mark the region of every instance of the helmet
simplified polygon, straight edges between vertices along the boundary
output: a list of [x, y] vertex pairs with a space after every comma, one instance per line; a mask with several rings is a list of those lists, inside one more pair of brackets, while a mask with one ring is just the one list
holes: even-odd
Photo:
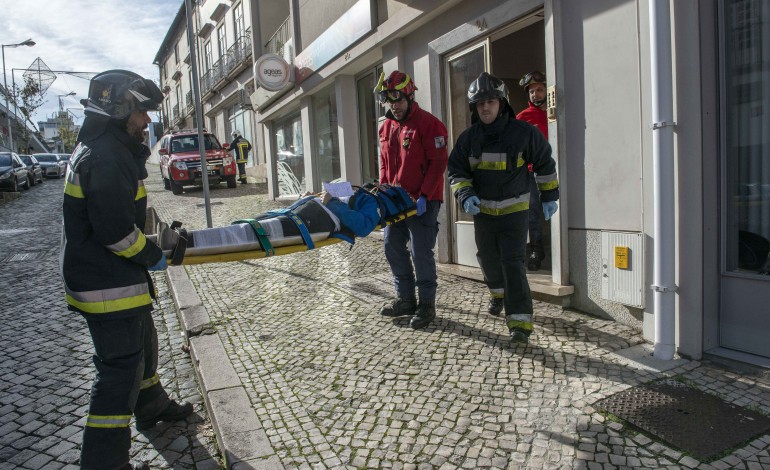
[[235, 138], [241, 136], [241, 132], [238, 130], [234, 130], [232, 133], [232, 137]]
[[87, 99], [81, 101], [85, 108], [83, 112], [93, 115], [118, 120], [126, 119], [134, 111], [154, 111], [158, 110], [163, 98], [162, 93], [154, 82], [143, 78], [137, 74], [126, 70], [111, 70], [98, 74], [91, 80]]
[[402, 97], [411, 100], [410, 98], [417, 89], [411, 77], [407, 74], [396, 70], [391, 73], [386, 80], [383, 72], [381, 75], [378, 83], [373, 92], [378, 96], [381, 103], [399, 101]]
[[534, 83], [539, 83], [546, 84], [546, 77], [542, 72], [538, 71], [534, 71], [526, 74], [519, 80], [519, 85], [525, 88], [525, 91], [528, 87], [528, 86]]
[[507, 88], [503, 81], [483, 71], [477, 79], [472, 82], [468, 89], [467, 95], [470, 109], [472, 113], [476, 111], [475, 103], [496, 98], [502, 101], [503, 106], [508, 104], [507, 98], [508, 94]]

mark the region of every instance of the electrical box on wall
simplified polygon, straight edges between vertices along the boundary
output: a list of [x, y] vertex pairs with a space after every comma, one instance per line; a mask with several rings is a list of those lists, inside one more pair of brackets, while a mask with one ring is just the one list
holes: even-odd
[[612, 301], [639, 308], [644, 308], [644, 237], [642, 233], [627, 232], [601, 231], [602, 278], [602, 299]]
[[556, 90], [555, 86], [549, 86], [547, 89], [547, 100], [546, 109], [547, 117], [549, 122], [556, 122]]

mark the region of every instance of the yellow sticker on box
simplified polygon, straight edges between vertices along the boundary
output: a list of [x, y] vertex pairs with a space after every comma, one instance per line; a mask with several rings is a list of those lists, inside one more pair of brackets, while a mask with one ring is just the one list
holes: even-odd
[[615, 267], [619, 269], [628, 269], [629, 265], [629, 247], [623, 246], [617, 246], [614, 248], [615, 256]]

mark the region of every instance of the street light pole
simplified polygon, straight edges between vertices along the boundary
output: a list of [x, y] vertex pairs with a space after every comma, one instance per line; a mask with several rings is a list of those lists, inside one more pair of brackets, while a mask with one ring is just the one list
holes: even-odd
[[[9, 132], [9, 141], [10, 151], [14, 152], [13, 137], [13, 130], [10, 116], [9, 99], [9, 91], [7, 87], [7, 80], [5, 66], [4, 50], [6, 47], [13, 48], [21, 46], [26, 46], [30, 47], [36, 44], [32, 39], [28, 39], [20, 43], [14, 44], [4, 44], [0, 47], [2, 54], [3, 77], [5, 96], [5, 104], [8, 124]], [[14, 101], [14, 108], [16, 108], [16, 104]]]

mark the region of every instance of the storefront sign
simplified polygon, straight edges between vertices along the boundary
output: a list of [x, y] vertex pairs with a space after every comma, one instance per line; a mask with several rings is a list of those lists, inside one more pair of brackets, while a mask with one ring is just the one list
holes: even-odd
[[291, 66], [282, 58], [275, 54], [265, 54], [258, 58], [254, 65], [254, 75], [258, 84], [263, 88], [269, 91], [278, 91], [286, 87], [292, 80]]
[[297, 82], [300, 83], [318, 69], [340, 54], [372, 29], [371, 6], [370, 0], [360, 0], [346, 12], [297, 56], [294, 61], [297, 67]]

